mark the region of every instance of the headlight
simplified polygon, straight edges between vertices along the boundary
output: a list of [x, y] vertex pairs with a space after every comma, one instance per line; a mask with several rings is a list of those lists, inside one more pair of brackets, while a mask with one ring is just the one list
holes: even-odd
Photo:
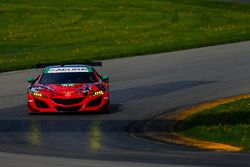
[[42, 97], [47, 98], [47, 96], [43, 94], [35, 92], [32, 92], [31, 94], [36, 97]]
[[87, 85], [85, 85], [85, 86], [79, 89], [78, 91], [82, 92], [85, 96], [89, 95], [90, 96], [103, 95], [105, 91], [105, 87], [103, 91], [102, 89], [96, 91], [92, 90], [92, 88]]
[[40, 92], [45, 91], [47, 90], [52, 91], [53, 89], [47, 86], [40, 85], [42, 86], [33, 86], [28, 89], [28, 93], [29, 91], [32, 95], [33, 96], [38, 97], [42, 97], [47, 98], [47, 96]]
[[102, 95], [105, 93], [101, 90], [99, 91], [93, 92], [91, 95], [91, 96]]

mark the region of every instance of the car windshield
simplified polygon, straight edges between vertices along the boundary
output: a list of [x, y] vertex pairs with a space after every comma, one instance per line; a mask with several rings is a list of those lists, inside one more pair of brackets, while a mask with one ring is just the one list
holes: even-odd
[[89, 83], [96, 82], [98, 81], [96, 77], [93, 72], [75, 72], [71, 73], [44, 73], [41, 78], [40, 81], [41, 84], [58, 84], [75, 83]]

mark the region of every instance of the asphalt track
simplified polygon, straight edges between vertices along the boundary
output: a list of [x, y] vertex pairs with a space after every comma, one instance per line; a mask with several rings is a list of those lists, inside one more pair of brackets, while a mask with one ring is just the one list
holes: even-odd
[[110, 114], [59, 115], [27, 115], [25, 94], [27, 85], [25, 77], [34, 76], [40, 71], [34, 69], [21, 71], [2, 73], [0, 75], [0, 145], [0, 166], [98, 166], [180, 166], [250, 166], [250, 153], [245, 152], [235, 153], [216, 152], [196, 149], [178, 145], [157, 143], [132, 137], [128, 132], [128, 127], [136, 121], [145, 119], [159, 113], [170, 112], [174, 109], [214, 99], [250, 92], [250, 41], [239, 43], [215, 46], [161, 54], [118, 59], [104, 61], [104, 67], [99, 69], [100, 73], [110, 75], [111, 81], [111, 104], [112, 108]]

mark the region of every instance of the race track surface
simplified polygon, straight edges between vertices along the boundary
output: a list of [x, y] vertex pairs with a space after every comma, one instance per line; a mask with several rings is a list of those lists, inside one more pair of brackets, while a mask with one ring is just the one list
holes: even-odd
[[110, 75], [111, 81], [111, 114], [55, 115], [28, 115], [25, 94], [27, 85], [26, 78], [38, 74], [39, 70], [34, 69], [14, 72], [0, 73], [0, 82], [0, 158], [1, 166], [110, 166], [226, 166], [248, 166], [250, 162], [250, 153], [245, 152], [239, 153], [227, 153], [202, 150], [178, 145], [157, 143], [132, 137], [128, 132], [129, 125], [136, 121], [145, 119], [156, 114], [173, 111], [173, 109], [219, 98], [250, 92], [250, 41], [239, 43], [215, 46], [161, 54], [118, 59], [104, 61], [104, 67], [96, 69], [102, 74]]

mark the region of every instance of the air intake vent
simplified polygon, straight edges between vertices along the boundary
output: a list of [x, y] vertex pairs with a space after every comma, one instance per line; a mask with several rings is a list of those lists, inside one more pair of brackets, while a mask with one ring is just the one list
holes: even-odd
[[88, 107], [100, 106], [98, 105], [100, 105], [102, 101], [102, 97], [97, 97], [99, 98], [95, 99], [88, 103]]
[[36, 106], [40, 108], [48, 108], [48, 105], [44, 102], [40, 100], [36, 99], [34, 99]]
[[82, 106], [66, 107], [55, 106], [57, 107], [55, 107], [58, 111], [67, 112], [76, 112], [80, 110]]
[[67, 105], [72, 105], [77, 104], [83, 101], [84, 98], [76, 98], [66, 99], [56, 98], [52, 98], [53, 101], [58, 104]]

